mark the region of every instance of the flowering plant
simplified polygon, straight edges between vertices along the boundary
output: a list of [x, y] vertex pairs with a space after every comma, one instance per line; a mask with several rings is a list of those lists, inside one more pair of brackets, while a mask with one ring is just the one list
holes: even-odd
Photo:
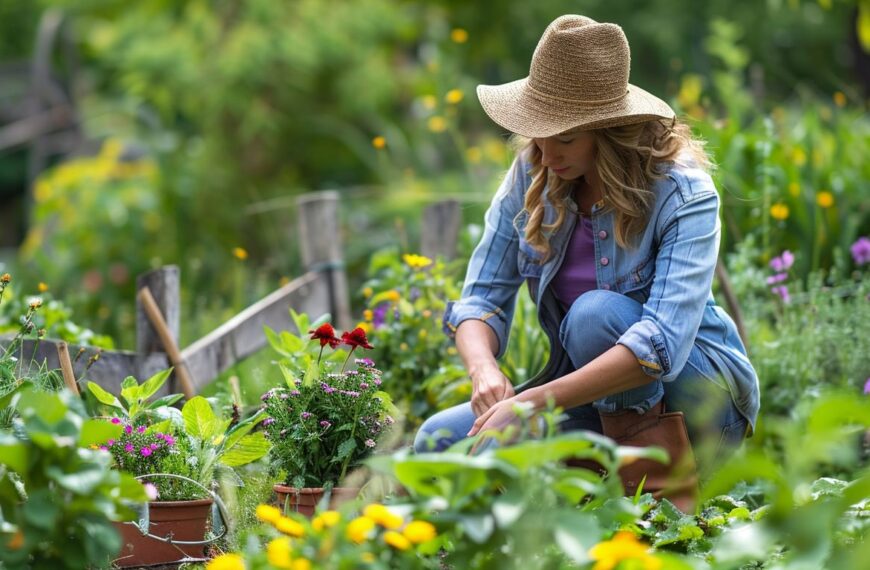
[[[312, 328], [306, 316], [292, 313], [299, 331], [308, 331], [317, 343], [308, 343], [291, 333], [271, 334], [272, 343], [286, 358], [278, 363], [284, 374], [286, 385], [269, 390], [262, 397], [266, 418], [263, 422], [265, 433], [272, 444], [271, 455], [273, 472], [285, 472], [285, 482], [294, 488], [334, 486], [351, 469], [359, 465], [377, 445], [379, 438], [394, 421], [391, 415], [392, 405], [389, 395], [380, 390], [381, 373], [368, 358], [354, 359], [354, 369], [345, 371], [354, 349], [371, 347], [362, 328], [344, 333], [340, 339], [328, 322]], [[350, 353], [340, 350], [323, 356], [325, 346], [335, 349], [342, 344], [351, 347]], [[338, 360], [343, 362], [337, 372]]]

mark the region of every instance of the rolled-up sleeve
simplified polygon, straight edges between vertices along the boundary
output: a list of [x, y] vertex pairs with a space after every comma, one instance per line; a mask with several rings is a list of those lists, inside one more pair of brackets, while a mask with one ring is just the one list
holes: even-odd
[[517, 266], [518, 236], [514, 227], [514, 219], [522, 209], [527, 180], [525, 163], [517, 158], [505, 177], [486, 213], [484, 232], [470, 259], [460, 299], [448, 303], [443, 320], [444, 332], [453, 339], [458, 326], [465, 320], [476, 319], [484, 322], [492, 328], [498, 340], [499, 347], [496, 357], [500, 358], [506, 349], [515, 305], [517, 291], [523, 280]]
[[675, 380], [685, 365], [697, 335], [709, 295], [717, 261], [720, 235], [718, 195], [709, 181], [710, 189], [700, 192], [683, 203], [678, 191], [671, 196], [681, 201], [661, 225], [659, 247], [655, 263], [655, 273], [649, 297], [644, 305], [641, 319], [630, 327], [617, 341], [631, 350], [646, 374], [663, 381]]

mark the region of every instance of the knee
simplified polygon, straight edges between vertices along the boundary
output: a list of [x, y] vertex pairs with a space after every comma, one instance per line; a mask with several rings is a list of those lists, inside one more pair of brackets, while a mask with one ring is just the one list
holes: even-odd
[[561, 343], [576, 366], [580, 366], [593, 359], [615, 344], [618, 339], [632, 324], [640, 319], [642, 312], [642, 306], [634, 300], [615, 292], [602, 290], [593, 290], [583, 294], [575, 300], [561, 324], [559, 334]]
[[413, 446], [415, 453], [441, 452], [457, 441], [462, 438], [462, 434], [456, 434], [449, 424], [436, 414], [424, 421], [418, 430], [414, 439]]

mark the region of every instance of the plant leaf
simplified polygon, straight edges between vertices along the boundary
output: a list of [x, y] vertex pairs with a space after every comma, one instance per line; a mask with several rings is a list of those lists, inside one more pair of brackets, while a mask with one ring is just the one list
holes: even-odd
[[196, 396], [186, 402], [182, 410], [182, 416], [184, 420], [185, 431], [191, 436], [204, 440], [210, 440], [217, 435], [219, 423], [217, 418], [207, 400], [201, 396]]

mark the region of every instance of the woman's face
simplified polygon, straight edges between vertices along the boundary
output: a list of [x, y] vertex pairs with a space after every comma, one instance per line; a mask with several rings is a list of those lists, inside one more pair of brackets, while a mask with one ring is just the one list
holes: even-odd
[[567, 180], [573, 180], [585, 175], [593, 170], [596, 152], [595, 145], [595, 137], [589, 132], [576, 132], [576, 133], [557, 135], [546, 138], [537, 138], [533, 139], [542, 154], [541, 162], [543, 166], [547, 167], [560, 178]]

